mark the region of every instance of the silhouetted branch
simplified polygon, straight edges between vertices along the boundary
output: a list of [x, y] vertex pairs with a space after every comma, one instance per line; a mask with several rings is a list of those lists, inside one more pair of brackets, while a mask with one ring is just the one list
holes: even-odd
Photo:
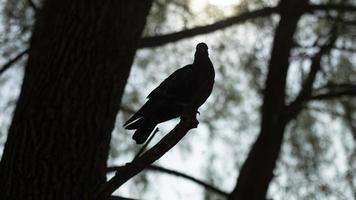
[[326, 108], [318, 107], [307, 105], [309, 106], [305, 106], [304, 109], [305, 109], [321, 113], [326, 114], [327, 114], [331, 115], [335, 117], [339, 117], [344, 118], [346, 114], [338, 112], [334, 110]]
[[318, 71], [321, 70], [321, 60], [323, 56], [329, 52], [332, 48], [337, 38], [337, 34], [336, 29], [333, 28], [332, 32], [331, 30], [331, 35], [329, 39], [326, 44], [321, 47], [320, 48], [319, 52], [318, 52], [313, 56], [309, 74], [304, 82], [298, 95], [295, 100], [286, 107], [286, 116], [288, 116], [286, 120], [288, 121], [295, 117], [301, 110], [303, 106], [307, 99], [309, 99], [312, 93], [313, 87]]
[[[346, 124], [350, 130], [354, 139], [355, 143], [356, 141], [356, 128], [355, 119], [353, 117], [353, 113], [355, 109], [355, 107], [350, 103], [346, 101], [344, 101], [340, 104], [342, 104], [344, 112], [345, 112], [345, 116]], [[354, 150], [356, 155], [356, 147]], [[356, 187], [355, 190], [356, 191]], [[354, 193], [356, 194], [356, 192]]]
[[[340, 46], [342, 45], [338, 46], [335, 45], [331, 48], [336, 50], [343, 51], [352, 53], [356, 53], [356, 48], [352, 47]], [[298, 43], [295, 43], [294, 46], [300, 48], [308, 49], [309, 48], [320, 48], [320, 46], [314, 45], [302, 45]], [[307, 57], [309, 56], [304, 56]]]
[[326, 84], [326, 85], [316, 89], [314, 91], [318, 92], [322, 92], [324, 90], [333, 90], [344, 89], [355, 88], [356, 86], [356, 84], [348, 83], [338, 83], [330, 82]]
[[128, 163], [122, 167], [117, 170], [115, 176], [100, 188], [97, 194], [96, 199], [101, 200], [107, 198], [113, 192], [123, 184], [131, 178], [136, 175], [140, 172], [145, 168], [161, 157], [178, 143], [187, 133], [191, 128], [196, 128], [198, 123], [195, 117], [195, 114], [197, 109], [189, 108], [181, 118], [181, 120], [176, 126], [173, 130], [172, 130], [155, 145], [133, 161], [134, 162]]
[[137, 199], [123, 197], [117, 196], [111, 196], [107, 199], [110, 200], [135, 200]]
[[281, 0], [279, 6], [281, 7], [280, 12], [281, 17], [278, 25], [275, 31], [272, 51], [268, 67], [268, 72], [264, 92], [263, 103], [261, 111], [261, 129], [256, 141], [253, 145], [245, 162], [242, 167], [234, 189], [229, 196], [229, 200], [243, 199], [256, 200], [265, 199], [269, 185], [274, 175], [273, 173], [280, 151], [283, 140], [284, 132], [286, 124], [283, 114], [285, 110], [286, 83], [289, 66], [289, 59], [291, 50], [293, 46], [293, 40], [297, 27], [298, 22], [308, 5], [308, 0]]
[[344, 97], [356, 97], [356, 87], [353, 88], [345, 89], [337, 91], [333, 91], [324, 93], [322, 93], [311, 96], [308, 100], [330, 100], [335, 98]]
[[32, 10], [33, 8], [35, 12], [36, 10], [36, 13], [39, 9], [37, 5], [32, 1], [34, 0], [28, 0], [29, 4], [32, 8]]
[[[261, 17], [267, 16], [278, 11], [278, 7], [266, 7], [258, 10], [245, 13], [232, 17], [219, 21], [210, 25], [203, 26], [199, 26], [194, 28], [173, 33], [169, 33], [167, 34], [149, 37], [142, 38], [139, 43], [138, 48], [154, 47], [166, 44], [166, 43], [175, 42], [182, 39], [188, 38], [202, 34], [210, 33], [230, 26], [236, 24], [244, 22], [247, 20], [256, 18]], [[28, 48], [22, 52], [17, 56], [15, 61], [21, 57], [28, 52]], [[1, 69], [0, 74], [4, 71], [11, 66], [11, 62], [6, 68], [4, 67]], [[36, 8], [35, 4], [30, 0], [29, 0], [30, 4], [33, 8]]]
[[[191, 176], [184, 173], [169, 169], [154, 165], [149, 165], [143, 170], [147, 170], [165, 173], [171, 175], [172, 175], [189, 180], [197, 184], [202, 186], [206, 189], [221, 195], [227, 197], [228, 193], [221, 190], [205, 182]], [[107, 171], [109, 172], [113, 172], [118, 170], [118, 169], [123, 166], [119, 166], [115, 167], [109, 167]]]
[[[166, 43], [175, 42], [179, 40], [213, 32], [219, 30], [253, 19], [268, 16], [272, 14], [277, 14], [280, 10], [278, 6], [274, 7], [267, 7], [253, 11], [246, 12], [233, 17], [228, 18], [214, 23], [209, 25], [203, 26], [199, 26], [191, 29], [179, 31], [178, 32], [155, 36], [143, 38], [139, 44], [139, 48], [155, 47], [166, 44]], [[338, 12], [356, 11], [356, 6], [351, 5], [333, 4], [322, 4], [320, 5], [308, 5], [304, 12], [312, 14], [319, 11], [340, 11]]]
[[[170, 33], [162, 35], [148, 37], [142, 38], [139, 43], [138, 48], [156, 47], [162, 45], [172, 42], [175, 42], [179, 40], [188, 38], [203, 34], [209, 33], [229, 27], [233, 25], [245, 22], [245, 21], [278, 13], [280, 9], [277, 7], [268, 7], [245, 13], [219, 21], [209, 25], [203, 26], [199, 26], [191, 29], [179, 31], [174, 33]], [[309, 5], [306, 10], [307, 13], [313, 13], [317, 11], [346, 11], [356, 11], [356, 6], [349, 5], [333, 4], [326, 4], [324, 5]], [[0, 74], [4, 71], [11, 66], [12, 62], [8, 67], [4, 67], [0, 70]], [[19, 54], [20, 58], [29, 51], [27, 49], [23, 52]], [[36, 5], [30, 0], [29, 1], [33, 8], [36, 8]]]
[[256, 18], [263, 17], [279, 12], [277, 7], [266, 7], [261, 9], [253, 11], [246, 12], [236, 16], [227, 18], [209, 25], [204, 26], [200, 26], [190, 29], [168, 34], [148, 37], [142, 39], [139, 44], [139, 48], [156, 47], [168, 43], [195, 36], [209, 33], [229, 27], [236, 24], [246, 22], [244, 21]]
[[28, 49], [27, 49], [21, 52], [16, 56], [8, 61], [8, 62], [4, 64], [2, 68], [0, 70], [0, 75], [6, 71], [8, 69], [15, 63], [20, 59], [23, 58], [21, 57], [28, 53]]
[[[350, 186], [351, 191], [354, 198], [355, 200], [356, 198], [356, 181], [354, 171], [355, 167], [354, 166], [356, 155], [356, 148], [353, 148], [353, 149], [350, 155], [348, 156], [347, 161], [348, 169], [346, 175], [346, 180]], [[352, 105], [352, 103], [347, 101], [343, 101], [341, 104], [345, 113], [345, 117], [344, 119], [346, 123], [345, 122], [346, 125], [349, 129], [355, 142], [356, 142], [356, 127], [355, 120], [353, 117], [353, 113], [355, 109], [355, 105]], [[347, 152], [346, 148], [344, 151]]]
[[348, 83], [328, 83], [326, 85], [316, 89], [314, 91], [315, 94], [308, 98], [308, 100], [322, 100], [331, 99], [343, 96], [351, 96], [351, 97], [356, 95], [356, 84]]
[[356, 26], [355, 21], [354, 19], [346, 19], [338, 17], [336, 17], [329, 15], [324, 16], [324, 15], [322, 16], [318, 16], [319, 19], [324, 20], [340, 23], [344, 25], [351, 26]]
[[314, 5], [312, 4], [308, 6], [306, 11], [310, 13], [318, 11], [331, 11], [348, 12], [355, 12], [356, 10], [356, 6], [352, 5], [334, 4], [326, 4]]

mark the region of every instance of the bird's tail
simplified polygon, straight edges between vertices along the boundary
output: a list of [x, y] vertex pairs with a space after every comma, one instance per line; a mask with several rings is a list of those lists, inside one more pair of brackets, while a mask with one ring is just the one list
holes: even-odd
[[136, 113], [127, 120], [123, 126], [126, 128], [131, 125], [131, 123], [135, 121], [135, 120], [139, 121], [141, 117], [142, 118], [143, 117], [145, 112], [146, 112], [148, 103], [147, 101]]
[[141, 119], [131, 124], [133, 125], [135, 124], [136, 131], [132, 137], [136, 142], [137, 144], [141, 144], [145, 142], [149, 136], [153, 131], [155, 127], [157, 124], [152, 122], [146, 121], [139, 122]]

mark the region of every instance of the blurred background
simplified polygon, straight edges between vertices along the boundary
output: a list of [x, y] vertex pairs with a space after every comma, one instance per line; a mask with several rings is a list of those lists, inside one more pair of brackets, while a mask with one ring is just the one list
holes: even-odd
[[[216, 81], [213, 92], [206, 104], [200, 108], [199, 127], [193, 130], [176, 146], [154, 165], [178, 171], [198, 179], [223, 191], [229, 192], [234, 188], [239, 171], [260, 129], [260, 108], [262, 101], [262, 91], [264, 87], [275, 29], [280, 19], [276, 14], [252, 19], [207, 34], [199, 35], [157, 47], [138, 49], [112, 137], [109, 166], [119, 166], [131, 161], [140, 148], [131, 138], [132, 132], [123, 129], [122, 123], [145, 102], [146, 96], [165, 78], [177, 69], [192, 62], [196, 44], [200, 42], [208, 43], [210, 56], [216, 71]], [[294, 200], [303, 199], [356, 199], [356, 107], [355, 96], [340, 96], [336, 98], [319, 100], [308, 103], [298, 117], [289, 123], [276, 169], [274, 178], [268, 193], [269, 198]], [[287, 78], [287, 93], [289, 99], [293, 99], [298, 93], [309, 68], [313, 56], [328, 38], [332, 27], [338, 26], [337, 39], [334, 46], [322, 61], [322, 71], [317, 77], [314, 87], [323, 90], [324, 86], [347, 85], [356, 84], [356, 13], [321, 12], [303, 16], [298, 25], [294, 46], [290, 60], [290, 71]], [[25, 52], [28, 46], [35, 15], [35, 10], [28, 0], [0, 0], [0, 108], [0, 156], [6, 139], [7, 132], [20, 89], [26, 57]], [[210, 24], [244, 13], [278, 5], [278, 0], [155, 0], [147, 21], [143, 37], [161, 35]], [[145, 170], [118, 190], [116, 194], [141, 199], [198, 199], [206, 200], [223, 199], [223, 197], [189, 180], [159, 171]], [[151, 147], [179, 121], [174, 120], [158, 126], [160, 130], [150, 144]], [[312, 0], [313, 4], [329, 4], [342, 3], [356, 6], [356, 0]], [[23, 55], [6, 70], [1, 69], [18, 54]], [[33, 1], [37, 7], [41, 6], [41, 1]]]

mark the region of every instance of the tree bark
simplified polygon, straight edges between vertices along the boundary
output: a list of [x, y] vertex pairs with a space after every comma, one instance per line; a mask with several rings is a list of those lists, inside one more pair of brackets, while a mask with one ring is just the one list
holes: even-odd
[[135, 0], [127, 1], [105, 0], [101, 1], [95, 0], [47, 0], [38, 14], [29, 50], [29, 56], [22, 88], [8, 136], [0, 166], [0, 199], [33, 199], [37, 200], [46, 199], [92, 199], [96, 190], [106, 182], [106, 163], [108, 155], [111, 132], [114, 126], [115, 119], [134, 56], [137, 45], [141, 35], [152, 0]]
[[279, 6], [281, 18], [278, 26], [275, 32], [273, 47], [269, 64], [269, 71], [267, 77], [261, 116], [262, 116], [260, 133], [249, 154], [247, 159], [243, 165], [235, 187], [231, 194], [229, 195], [229, 199], [234, 200], [261, 200], [266, 198], [269, 184], [273, 177], [273, 172], [278, 158], [282, 143], [285, 128], [287, 123], [285, 109], [285, 95], [286, 81], [289, 65], [289, 59], [290, 51], [293, 45], [293, 37], [296, 31], [298, 22], [308, 4], [308, 0], [282, 0]]

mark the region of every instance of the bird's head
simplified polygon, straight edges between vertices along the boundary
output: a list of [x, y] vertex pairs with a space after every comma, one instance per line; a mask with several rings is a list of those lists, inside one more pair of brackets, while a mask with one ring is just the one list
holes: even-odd
[[196, 50], [196, 55], [200, 55], [199, 56], [201, 55], [208, 56], [208, 48], [207, 44], [203, 43], [199, 43], [198, 45], [197, 43]]

